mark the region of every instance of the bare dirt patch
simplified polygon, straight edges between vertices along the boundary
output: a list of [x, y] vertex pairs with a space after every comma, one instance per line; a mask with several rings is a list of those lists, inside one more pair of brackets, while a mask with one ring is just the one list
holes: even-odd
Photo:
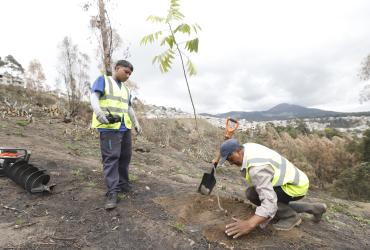
[[214, 228], [218, 228], [221, 224], [224, 228], [225, 223], [229, 222], [232, 217], [244, 218], [245, 219], [253, 215], [253, 210], [252, 206], [236, 199], [220, 197], [220, 203], [221, 207], [218, 206], [217, 196], [206, 196], [195, 193], [193, 194], [170, 197], [159, 197], [155, 199], [155, 202], [165, 207], [172, 214], [176, 215], [178, 222], [190, 225], [201, 227], [205, 234], [208, 234]]
[[259, 229], [248, 236], [242, 238], [248, 238], [248, 241], [235, 240], [225, 234], [225, 225], [231, 223], [233, 217], [243, 219], [247, 219], [254, 214], [254, 209], [252, 205], [236, 198], [219, 197], [219, 203], [216, 195], [206, 196], [195, 193], [193, 194], [172, 196], [170, 197], [160, 197], [155, 199], [156, 202], [166, 208], [172, 215], [176, 216], [177, 223], [184, 223], [188, 227], [190, 231], [199, 231], [208, 241], [216, 243], [223, 247], [232, 249], [237, 248], [247, 248], [254, 244], [257, 244], [266, 240], [268, 235], [271, 235], [271, 229], [261, 230]]
[[[232, 222], [232, 217], [243, 219], [247, 219], [253, 215], [255, 209], [253, 205], [238, 198], [226, 197], [220, 197], [221, 210], [218, 205], [217, 196], [213, 195], [209, 196], [205, 196], [197, 193], [181, 193], [174, 196], [156, 197], [154, 201], [164, 207], [175, 219], [176, 223], [176, 227], [182, 227], [189, 231], [200, 234], [215, 246], [221, 247], [227, 249], [293, 249], [340, 248], [362, 248], [369, 243], [356, 241], [348, 235], [348, 231], [341, 232], [338, 226], [333, 226], [323, 221], [319, 224], [313, 223], [310, 216], [306, 215], [302, 215], [303, 219], [302, 225], [290, 231], [286, 232], [275, 231], [270, 224], [264, 229], [258, 228], [247, 235], [235, 240], [225, 234], [225, 225]], [[353, 232], [360, 233], [357, 228], [352, 228]], [[349, 241], [345, 242], [339, 238], [344, 237]], [[334, 241], [328, 241], [327, 238], [337, 239]]]

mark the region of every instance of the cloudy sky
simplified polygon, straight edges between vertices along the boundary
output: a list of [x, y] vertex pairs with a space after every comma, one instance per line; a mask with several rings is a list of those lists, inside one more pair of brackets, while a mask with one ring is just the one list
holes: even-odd
[[[252, 111], [268, 109], [282, 102], [337, 111], [370, 111], [370, 103], [360, 104], [358, 100], [360, 91], [365, 83], [360, 81], [357, 77], [361, 62], [370, 52], [370, 0], [232, 0], [228, 1], [214, 0], [181, 0], [181, 9], [188, 23], [197, 23], [203, 28], [199, 35], [200, 42], [198, 54], [190, 55], [199, 73], [189, 79], [197, 112], [219, 113], [234, 110]], [[0, 56], [12, 55], [26, 68], [31, 59], [37, 59], [42, 63], [49, 85], [53, 85], [57, 76], [56, 69], [58, 54], [57, 46], [64, 36], [70, 36], [80, 49], [95, 58], [95, 38], [88, 26], [90, 16], [94, 12], [82, 12], [82, 1], [72, 0], [2, 0], [0, 4], [0, 25], [1, 29]], [[170, 0], [143, 0], [125, 1], [111, 0], [110, 13], [113, 25], [118, 29], [126, 44], [130, 49], [130, 60], [134, 65], [135, 69], [131, 79], [139, 84], [138, 96], [147, 103], [180, 108], [185, 111], [191, 111], [191, 106], [179, 60], [175, 61], [171, 72], [167, 74], [160, 73], [159, 69], [151, 63], [153, 57], [163, 49], [156, 46], [140, 46], [139, 42], [142, 36], [164, 28], [146, 21], [147, 15], [165, 15]], [[99, 72], [94, 61], [91, 66], [91, 81], [95, 80]]]

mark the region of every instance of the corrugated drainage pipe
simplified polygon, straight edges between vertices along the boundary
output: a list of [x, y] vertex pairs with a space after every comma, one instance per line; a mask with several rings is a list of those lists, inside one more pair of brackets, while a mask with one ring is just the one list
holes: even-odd
[[11, 179], [19, 185], [21, 186], [29, 192], [32, 193], [51, 192], [50, 186], [46, 186], [50, 179], [50, 175], [46, 174], [46, 170], [40, 170], [36, 167], [26, 161], [28, 160], [21, 159], [13, 162], [9, 159], [5, 159], [3, 165], [2, 171], [4, 175]]

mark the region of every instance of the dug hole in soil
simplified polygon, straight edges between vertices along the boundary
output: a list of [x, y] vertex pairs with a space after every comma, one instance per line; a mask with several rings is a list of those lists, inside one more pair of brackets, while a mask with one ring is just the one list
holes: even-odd
[[208, 196], [195, 193], [193, 194], [185, 194], [168, 197], [159, 197], [153, 200], [164, 207], [171, 215], [175, 216], [179, 225], [183, 224], [186, 225], [188, 230], [192, 232], [200, 232], [210, 242], [215, 242], [227, 248], [245, 248], [258, 245], [265, 241], [272, 231], [270, 228], [263, 231], [258, 229], [249, 235], [241, 237], [248, 240], [235, 240], [225, 234], [225, 226], [233, 221], [233, 217], [240, 219], [247, 219], [253, 216], [255, 208], [250, 204], [243, 201], [237, 198], [227, 197], [218, 197], [215, 195]]

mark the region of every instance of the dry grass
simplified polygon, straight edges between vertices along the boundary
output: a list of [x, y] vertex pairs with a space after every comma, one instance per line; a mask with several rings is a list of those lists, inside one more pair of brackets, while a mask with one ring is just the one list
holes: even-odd
[[[23, 108], [27, 110], [31, 110], [33, 117], [42, 117], [47, 116], [55, 118], [63, 118], [68, 112], [68, 103], [66, 99], [60, 98], [56, 95], [49, 92], [35, 91], [31, 89], [26, 89], [22, 87], [17, 86], [5, 85], [0, 85], [0, 108], [8, 103], [19, 109]], [[87, 123], [91, 122], [92, 112], [91, 105], [87, 102], [81, 102], [79, 106], [77, 117], [73, 117], [73, 121]]]
[[305, 135], [299, 134], [297, 138], [293, 138], [286, 132], [279, 133], [272, 127], [268, 127], [255, 138], [250, 138], [250, 140], [260, 143], [277, 151], [302, 170], [309, 176], [311, 183], [315, 186], [323, 187], [333, 182], [339, 175], [343, 171], [356, 165], [359, 161], [357, 155], [348, 151], [347, 148], [348, 144], [352, 143], [353, 139], [349, 137], [340, 138], [335, 136], [331, 139], [314, 134]]
[[210, 162], [212, 159], [216, 157], [218, 149], [223, 140], [223, 131], [213, 126], [205, 120], [201, 119], [198, 122], [199, 132], [196, 132], [194, 119], [182, 118], [180, 119], [140, 119], [146, 139], [162, 147], [172, 147], [190, 156]]
[[[264, 130], [259, 131], [251, 138], [250, 133], [238, 131], [235, 136], [240, 143], [253, 142], [260, 143], [277, 151], [302, 170], [309, 176], [311, 184], [317, 187], [325, 187], [332, 183], [344, 170], [357, 165], [359, 161], [358, 156], [354, 153], [348, 151], [348, 145], [354, 141], [351, 137], [344, 137], [342, 138], [335, 136], [331, 139], [314, 134], [304, 135], [299, 133], [296, 138], [292, 138], [288, 133], [284, 132], [279, 133], [272, 127], [268, 127]], [[216, 157], [219, 147], [223, 140], [223, 130], [214, 127], [205, 120], [200, 120], [199, 127], [201, 138], [194, 128], [194, 120], [190, 119], [143, 119], [141, 123], [143, 124], [144, 135], [148, 140], [153, 142], [162, 147], [171, 147], [185, 153], [189, 156], [204, 160], [208, 162], [212, 159]]]
[[[353, 144], [355, 139], [345, 136], [339, 137], [335, 136], [330, 139], [316, 134], [299, 134], [293, 137], [286, 132], [277, 132], [274, 127], [268, 127], [265, 129], [259, 129], [253, 133], [237, 131], [235, 136], [241, 143], [250, 142], [256, 142], [267, 146], [275, 150], [280, 153], [301, 169], [306, 172], [310, 179], [312, 185], [322, 187], [332, 183], [344, 170], [351, 169], [359, 163], [359, 156], [353, 151], [348, 150], [348, 145]], [[138, 100], [133, 103], [143, 129], [144, 136], [147, 140], [152, 142], [161, 147], [171, 147], [187, 155], [188, 157], [200, 159], [209, 162], [218, 154], [219, 147], [223, 140], [223, 130], [213, 126], [205, 120], [199, 119], [198, 123], [199, 131], [195, 130], [195, 126], [194, 119], [185, 118], [181, 119], [146, 119], [142, 115], [149, 108]], [[65, 102], [49, 94], [43, 93], [26, 92], [23, 88], [0, 85], [0, 103], [6, 99], [16, 101], [19, 103], [28, 103], [32, 105], [33, 111], [36, 111], [39, 105], [40, 116], [45, 114], [44, 107]], [[80, 110], [80, 114], [73, 122], [76, 129], [66, 129], [65, 136], [77, 140], [82, 136], [87, 136], [96, 137], [95, 133], [88, 129], [85, 134], [79, 130], [88, 128], [91, 121], [91, 109], [88, 103], [85, 103]]]

